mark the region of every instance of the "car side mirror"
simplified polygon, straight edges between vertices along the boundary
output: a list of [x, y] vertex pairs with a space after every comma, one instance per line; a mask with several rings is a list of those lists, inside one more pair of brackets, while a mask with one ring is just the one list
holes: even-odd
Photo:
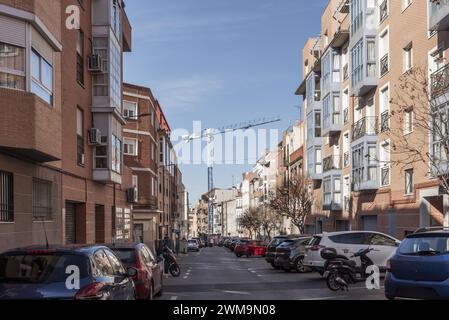
[[136, 268], [132, 267], [131, 267], [129, 268], [128, 268], [126, 273], [126, 277], [131, 278], [137, 275], [138, 272]]

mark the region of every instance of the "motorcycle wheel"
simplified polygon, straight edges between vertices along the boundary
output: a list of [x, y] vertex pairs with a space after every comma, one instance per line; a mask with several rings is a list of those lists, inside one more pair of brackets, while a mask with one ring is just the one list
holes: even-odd
[[338, 272], [332, 271], [328, 276], [326, 280], [326, 283], [328, 287], [331, 291], [341, 291], [342, 288], [340, 283], [336, 280], [339, 276]]
[[170, 265], [169, 270], [170, 274], [174, 277], [179, 277], [181, 273], [181, 270], [178, 264], [174, 263]]

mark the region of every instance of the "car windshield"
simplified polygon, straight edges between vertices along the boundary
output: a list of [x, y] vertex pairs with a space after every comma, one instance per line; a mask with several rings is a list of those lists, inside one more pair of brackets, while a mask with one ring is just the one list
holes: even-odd
[[195, 240], [189, 240], [188, 243], [191, 244], [197, 244], [197, 241]]
[[54, 283], [65, 282], [68, 276], [75, 271], [73, 267], [77, 267], [81, 278], [88, 276], [89, 264], [89, 260], [86, 256], [71, 254], [13, 254], [9, 255], [0, 255], [0, 283]]
[[134, 249], [113, 249], [114, 253], [120, 260], [123, 264], [131, 264], [135, 263], [135, 260], [136, 254]]
[[441, 235], [442, 236], [431, 236], [413, 237], [405, 239], [402, 243], [398, 250], [400, 254], [407, 255], [430, 255], [449, 254], [449, 235], [445, 236]]
[[269, 244], [269, 246], [277, 246], [284, 242], [286, 240], [283, 238], [276, 238], [272, 240]]

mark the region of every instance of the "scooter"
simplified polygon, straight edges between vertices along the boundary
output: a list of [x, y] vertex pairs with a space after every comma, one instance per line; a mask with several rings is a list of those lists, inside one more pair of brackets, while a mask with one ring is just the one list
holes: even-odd
[[322, 257], [327, 260], [327, 268], [324, 274], [328, 288], [333, 291], [349, 291], [349, 284], [353, 284], [367, 279], [366, 271], [368, 267], [374, 265], [374, 263], [367, 255], [375, 249], [369, 248], [362, 249], [349, 258], [360, 258], [361, 262], [361, 266], [357, 266], [356, 262], [345, 257], [337, 255], [336, 249], [326, 249], [321, 252]]
[[162, 254], [164, 261], [164, 265], [165, 273], [171, 272], [169, 273], [174, 277], [179, 277], [181, 274], [181, 269], [178, 263], [177, 262], [176, 257], [174, 253], [170, 248], [166, 247], [165, 247]]

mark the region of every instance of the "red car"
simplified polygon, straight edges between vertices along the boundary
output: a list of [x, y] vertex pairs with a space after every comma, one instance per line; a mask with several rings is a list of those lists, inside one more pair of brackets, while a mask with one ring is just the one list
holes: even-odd
[[234, 250], [234, 254], [235, 253], [237, 257], [241, 257], [245, 255], [248, 257], [255, 256], [265, 256], [266, 252], [266, 244], [262, 241], [257, 241], [241, 240], [236, 246]]
[[161, 258], [156, 258], [150, 249], [145, 244], [141, 243], [139, 244], [117, 244], [108, 246], [121, 261], [125, 268], [133, 267], [133, 268], [137, 269], [137, 274], [133, 278], [136, 290], [136, 299], [152, 300], [154, 296], [161, 296], [163, 289], [163, 262]]

